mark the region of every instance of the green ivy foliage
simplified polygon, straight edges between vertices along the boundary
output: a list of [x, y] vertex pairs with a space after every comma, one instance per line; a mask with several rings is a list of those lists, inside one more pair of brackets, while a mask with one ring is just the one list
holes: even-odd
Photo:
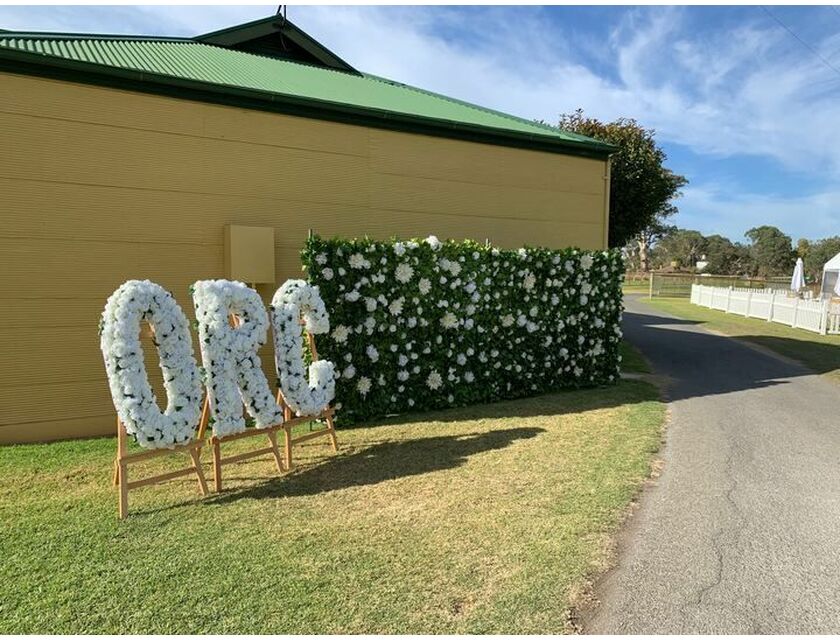
[[603, 385], [618, 379], [623, 261], [618, 251], [553, 250], [542, 248], [503, 250], [467, 240], [439, 242], [435, 239], [381, 242], [365, 239], [329, 239], [312, 236], [301, 254], [310, 282], [318, 286], [330, 315], [330, 334], [318, 337], [319, 356], [335, 362], [337, 418], [345, 425], [374, 417], [529, 396], [564, 388]]

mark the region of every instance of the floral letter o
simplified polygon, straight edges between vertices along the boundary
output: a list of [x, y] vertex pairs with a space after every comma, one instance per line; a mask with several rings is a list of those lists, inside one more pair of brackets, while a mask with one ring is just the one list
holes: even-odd
[[[119, 287], [108, 299], [102, 317], [100, 346], [103, 353], [112, 399], [118, 415], [128, 433], [133, 434], [140, 445], [146, 448], [169, 448], [192, 441], [200, 416], [200, 407], [202, 394], [200, 373], [194, 358], [188, 320], [171, 294], [155, 283], [148, 281], [131, 280]], [[153, 327], [167, 396], [166, 412], [161, 413], [147, 376], [140, 339], [140, 323], [145, 320]]]
[[[256, 292], [240, 282], [224, 280], [207, 280], [194, 283], [193, 291], [203, 364], [206, 371], [206, 382], [213, 420], [213, 431], [217, 437], [244, 431], [246, 427], [242, 412], [243, 402], [259, 429], [283, 423], [282, 411], [274, 399], [263, 371], [257, 351], [267, 340], [268, 317], [262, 301]], [[242, 321], [238, 327], [232, 327], [229, 320], [230, 315], [236, 315]]]
[[271, 307], [275, 342], [275, 357], [280, 388], [287, 403], [296, 414], [302, 416], [317, 415], [327, 407], [334, 397], [335, 389], [334, 365], [331, 361], [319, 360], [310, 364], [308, 384], [304, 372], [302, 333], [300, 322], [303, 316], [308, 331], [313, 334], [327, 333], [329, 329], [329, 318], [318, 288], [302, 280], [289, 280], [278, 289], [273, 298]]

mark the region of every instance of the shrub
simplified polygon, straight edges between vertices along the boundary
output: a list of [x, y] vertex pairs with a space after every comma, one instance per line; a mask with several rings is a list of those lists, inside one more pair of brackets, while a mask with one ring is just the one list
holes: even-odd
[[390, 414], [472, 404], [532, 395], [563, 388], [601, 385], [615, 381], [618, 375], [623, 264], [618, 251], [553, 250], [540, 248], [502, 250], [470, 241], [439, 241], [433, 236], [425, 240], [379, 242], [366, 239], [325, 239], [313, 235], [301, 254], [311, 282], [318, 286], [330, 315], [330, 333], [318, 340], [319, 355], [336, 363], [336, 407], [342, 424]]

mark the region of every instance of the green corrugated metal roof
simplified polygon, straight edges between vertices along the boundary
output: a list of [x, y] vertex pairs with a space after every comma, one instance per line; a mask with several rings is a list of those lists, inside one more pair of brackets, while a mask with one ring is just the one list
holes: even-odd
[[[340, 105], [385, 117], [391, 114], [398, 119], [402, 116], [420, 118], [426, 123], [435, 121], [445, 128], [466, 125], [472, 130], [520, 134], [550, 145], [552, 141], [602, 154], [612, 149], [608, 146], [588, 138], [374, 76], [340, 71], [259, 55], [185, 39], [137, 38], [6, 33], [0, 33], [0, 61], [12, 52], [18, 53], [17, 60], [31, 63], [64, 61], [84, 68], [90, 64], [92, 73], [129, 72], [143, 74], [139, 78], [166, 83], [168, 79], [186, 81], [220, 89], [253, 91], [276, 100], [285, 97], [333, 105]], [[153, 74], [154, 78], [146, 78], [144, 74]]]

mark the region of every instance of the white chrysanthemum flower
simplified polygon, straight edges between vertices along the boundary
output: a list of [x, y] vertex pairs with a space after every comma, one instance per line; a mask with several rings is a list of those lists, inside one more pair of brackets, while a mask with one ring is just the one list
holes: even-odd
[[405, 263], [400, 263], [397, 267], [395, 271], [395, 276], [396, 280], [403, 284], [409, 282], [413, 276], [414, 270], [409, 264]]
[[397, 316], [401, 314], [403, 310], [404, 298], [401, 297], [391, 302], [388, 308], [390, 313], [395, 316]]
[[332, 280], [334, 276], [334, 271], [330, 268], [324, 268], [321, 272], [322, 276], [327, 280]]
[[393, 246], [394, 253], [398, 256], [403, 256], [406, 252], [406, 245], [401, 242], [396, 242]]
[[581, 257], [580, 264], [581, 268], [585, 270], [589, 270], [592, 266], [594, 261], [593, 257], [590, 255], [585, 255]]
[[430, 280], [426, 278], [422, 278], [419, 282], [418, 286], [420, 293], [424, 295], [428, 294], [431, 290], [432, 286]]
[[371, 388], [371, 380], [367, 377], [363, 376], [359, 378], [357, 383], [356, 388], [360, 395], [365, 396], [368, 394]]
[[585, 295], [589, 295], [592, 291], [592, 286], [589, 282], [584, 282], [581, 286], [581, 293]]
[[507, 315], [502, 316], [501, 320], [502, 326], [506, 328], [511, 326], [513, 325], [515, 321], [514, 317], [510, 314], [505, 314]]
[[426, 380], [426, 385], [433, 391], [438, 389], [442, 386], [443, 380], [441, 375], [434, 369], [428, 376]]
[[351, 364], [345, 368], [342, 374], [344, 378], [348, 379], [352, 379], [355, 375], [356, 371], [355, 367]]
[[376, 299], [369, 297], [365, 299], [366, 310], [371, 313], [375, 311], [377, 307], [377, 303]]
[[334, 341], [340, 344], [345, 343], [350, 333], [350, 329], [343, 325], [336, 326], [331, 335]]
[[461, 272], [462, 269], [461, 265], [457, 262], [451, 262], [449, 266], [449, 270], [452, 275], [457, 277]]
[[398, 371], [397, 376], [398, 380], [402, 382], [404, 382], [409, 379], [409, 375], [410, 375], [408, 371], [403, 369], [403, 370]]
[[327, 256], [323, 253], [320, 253], [316, 255], [315, 260], [317, 264], [322, 265], [326, 264], [327, 260]]

